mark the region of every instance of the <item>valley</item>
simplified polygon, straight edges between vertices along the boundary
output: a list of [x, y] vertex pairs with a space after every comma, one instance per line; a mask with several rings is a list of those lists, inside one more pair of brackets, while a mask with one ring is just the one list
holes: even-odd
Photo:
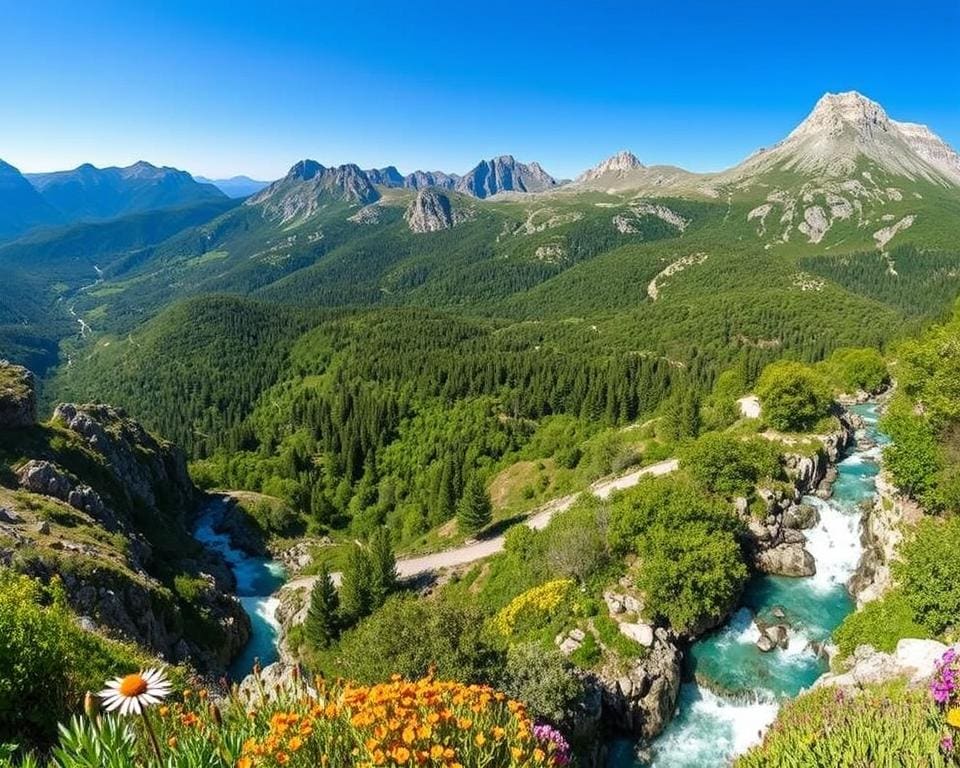
[[[427, 708], [458, 686], [482, 696], [456, 748], [464, 766], [703, 768], [864, 764], [896, 727], [908, 731], [896, 748], [919, 764], [948, 768], [958, 753], [938, 746], [954, 709], [929, 702], [925, 690], [960, 628], [956, 586], [942, 576], [957, 565], [960, 247], [960, 156], [927, 127], [891, 119], [879, 103], [851, 92], [825, 95], [783, 140], [716, 174], [645, 163], [624, 150], [567, 181], [552, 177], [539, 163], [500, 154], [457, 173], [298, 161], [276, 182], [237, 177], [213, 181], [149, 163], [28, 175], [0, 163], [0, 580], [0, 627], [47, 625], [60, 644], [42, 659], [27, 654], [30, 638], [0, 653], [36, 664], [70, 646], [70, 664], [52, 671], [61, 694], [22, 714], [5, 706], [0, 673], [0, 741], [18, 745], [17, 766], [29, 749], [43, 755], [105, 667], [162, 666], [176, 683], [217, 701], [216, 717], [195, 709], [184, 692], [173, 717], [155, 727], [174, 744], [218, 744], [211, 768], [284, 765], [266, 750], [284, 706], [306, 721], [352, 711], [354, 691], [394, 685], [430, 692]], [[376, 724], [349, 721], [343, 736], [375, 765], [411, 765], [421, 723], [378, 755]], [[424, 736], [421, 764], [452, 766], [441, 743]], [[296, 710], [333, 681], [330, 708], [326, 715]], [[8, 687], [25, 698], [35, 684], [24, 674]], [[808, 722], [832, 724], [816, 747]], [[800, 743], [821, 762], [791, 762]], [[144, 767], [162, 750], [151, 729]], [[898, 702], [896, 712], [864, 703], [876, 696]], [[473, 716], [491, 722], [473, 736]], [[561, 742], [531, 735], [555, 729]]]

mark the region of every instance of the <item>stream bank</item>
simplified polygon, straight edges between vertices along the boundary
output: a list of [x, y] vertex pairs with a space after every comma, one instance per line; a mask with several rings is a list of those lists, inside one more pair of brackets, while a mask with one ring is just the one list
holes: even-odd
[[234, 545], [230, 535], [222, 531], [222, 522], [232, 501], [229, 496], [215, 495], [203, 506], [197, 521], [193, 536], [208, 548], [218, 552], [226, 560], [236, 579], [238, 598], [251, 621], [252, 631], [250, 639], [243, 651], [232, 661], [228, 673], [231, 680], [240, 681], [250, 673], [257, 659], [262, 667], [279, 660], [278, 643], [280, 627], [276, 614], [279, 602], [275, 594], [287, 579], [283, 564], [269, 558], [250, 554]]
[[[807, 577], [759, 575], [748, 584], [739, 609], [723, 627], [692, 644], [685, 660], [687, 681], [681, 687], [677, 715], [658, 738], [638, 756], [631, 741], [613, 743], [607, 765], [612, 768], [719, 768], [757, 742], [776, 716], [781, 702], [810, 687], [829, 667], [825, 647], [833, 630], [856, 607], [847, 585], [855, 573], [863, 553], [860, 528], [864, 502], [874, 498], [883, 436], [877, 431], [877, 405], [867, 403], [849, 408], [864, 424], [857, 433], [858, 445], [839, 456], [830, 499], [819, 498], [825, 494], [803, 496], [802, 503], [815, 508], [820, 520], [806, 532], [806, 548], [815, 561], [816, 573]], [[768, 651], [760, 650], [761, 627], [786, 625], [786, 640]]]

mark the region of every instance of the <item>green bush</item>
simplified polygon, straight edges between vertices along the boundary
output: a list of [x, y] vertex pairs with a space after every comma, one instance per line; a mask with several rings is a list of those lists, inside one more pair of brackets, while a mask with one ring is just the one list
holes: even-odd
[[914, 498], [921, 499], [929, 493], [934, 486], [936, 477], [942, 466], [940, 450], [935, 433], [925, 418], [912, 412], [912, 407], [900, 400], [882, 417], [881, 428], [894, 441], [883, 450], [884, 467], [890, 472], [897, 487]]
[[803, 695], [785, 706], [759, 746], [753, 748], [734, 763], [735, 768], [896, 768], [947, 768], [954, 763], [941, 752], [940, 742], [945, 726], [926, 689], [905, 689], [901, 683], [867, 687], [856, 694], [845, 694], [833, 688], [824, 687]]
[[834, 351], [826, 363], [826, 367], [830, 374], [842, 387], [847, 393], [862, 390], [868, 392], [878, 392], [889, 384], [890, 378], [885, 360], [878, 350], [871, 348], [842, 348]]
[[526, 704], [531, 715], [539, 719], [544, 719], [560, 725], [570, 717], [578, 700], [582, 697], [584, 690], [583, 683], [576, 675], [572, 664], [555, 648], [546, 648], [540, 643], [522, 643], [508, 648], [503, 674], [498, 687], [510, 696]]
[[760, 479], [768, 478], [776, 479], [781, 474], [779, 449], [769, 441], [762, 438], [753, 438], [745, 440], [730, 434], [713, 432], [706, 434], [683, 448], [679, 455], [681, 465], [704, 490], [728, 496], [749, 494]]
[[55, 585], [46, 589], [32, 578], [0, 569], [0, 741], [13, 741], [23, 744], [44, 744], [55, 736], [57, 722], [63, 720], [80, 704], [85, 690], [101, 688], [105, 680], [123, 670], [133, 670], [145, 660], [132, 650], [81, 629], [65, 604], [63, 594]]
[[895, 650], [897, 642], [903, 638], [924, 638], [930, 636], [925, 628], [918, 624], [914, 618], [913, 609], [901, 590], [892, 590], [877, 600], [866, 604], [863, 608], [848, 615], [833, 634], [833, 640], [838, 649], [840, 658], [845, 658], [852, 654], [859, 645], [870, 645], [880, 651], [889, 652]]
[[789, 361], [779, 361], [766, 366], [758, 381], [756, 391], [761, 401], [765, 420], [777, 429], [788, 431], [802, 431], [810, 428], [821, 418], [827, 414], [832, 401], [831, 389], [823, 377], [815, 369], [801, 363]]
[[344, 634], [338, 647], [321, 663], [325, 668], [318, 670], [332, 677], [343, 676], [361, 682], [374, 682], [387, 679], [395, 673], [414, 680], [434, 670], [439, 678], [473, 682], [490, 680], [502, 657], [483, 636], [484, 616], [477, 609], [444, 599], [424, 600], [411, 597], [394, 597], [354, 629]]
[[901, 561], [894, 563], [894, 573], [906, 600], [913, 610], [915, 621], [931, 634], [937, 636], [952, 628], [960, 627], [960, 580], [957, 576], [960, 572], [960, 517], [952, 517], [944, 520], [929, 518], [922, 520], [913, 533], [903, 543], [900, 548]]
[[551, 570], [558, 576], [573, 578], [582, 582], [601, 569], [608, 560], [606, 535], [607, 513], [605, 506], [592, 499], [580, 502], [568, 511], [556, 515], [542, 533], [547, 561]]

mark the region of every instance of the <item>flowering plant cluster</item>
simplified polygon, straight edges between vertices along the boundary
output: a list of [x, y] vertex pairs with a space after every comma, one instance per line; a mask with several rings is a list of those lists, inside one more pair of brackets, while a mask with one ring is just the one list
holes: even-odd
[[[254, 686], [233, 687], [228, 697], [214, 702], [205, 690], [173, 692], [162, 671], [151, 670], [111, 680], [99, 698], [89, 695], [85, 704], [86, 716], [61, 727], [61, 737], [49, 768], [93, 768], [137, 766], [144, 768], [356, 768], [561, 768], [570, 762], [570, 748], [562, 735], [550, 726], [533, 724], [523, 705], [490, 687], [438, 681], [430, 677], [410, 682], [397, 677], [372, 687], [317, 679], [310, 686], [295, 672], [288, 681], [267, 687], [255, 669]], [[28, 757], [19, 768], [39, 768], [40, 763]], [[0, 754], [0, 768], [15, 765]]]
[[534, 587], [516, 597], [492, 618], [492, 626], [504, 637], [511, 636], [519, 624], [525, 621], [534, 621], [539, 617], [549, 614], [567, 597], [574, 584], [570, 579], [557, 579]]
[[950, 728], [949, 732], [944, 735], [941, 741], [941, 748], [947, 755], [955, 755], [959, 753], [958, 746], [960, 734], [960, 656], [955, 648], [949, 648], [936, 663], [936, 672], [930, 684], [931, 695], [936, 704], [944, 710], [947, 724]]

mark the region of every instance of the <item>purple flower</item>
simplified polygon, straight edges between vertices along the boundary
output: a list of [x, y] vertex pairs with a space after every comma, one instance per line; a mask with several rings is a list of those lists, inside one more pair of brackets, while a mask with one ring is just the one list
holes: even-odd
[[950, 647], [936, 663], [936, 672], [930, 684], [931, 696], [938, 705], [943, 706], [950, 704], [958, 690], [958, 676], [960, 676], [960, 663], [956, 649]]
[[544, 745], [549, 753], [552, 754], [557, 764], [561, 766], [567, 765], [570, 761], [571, 756], [569, 744], [564, 737], [559, 731], [548, 724], [542, 723], [534, 724], [533, 732], [536, 739]]
[[953, 737], [949, 735], [942, 737], [940, 743], [940, 747], [943, 752], [948, 755], [952, 755], [955, 747]]

